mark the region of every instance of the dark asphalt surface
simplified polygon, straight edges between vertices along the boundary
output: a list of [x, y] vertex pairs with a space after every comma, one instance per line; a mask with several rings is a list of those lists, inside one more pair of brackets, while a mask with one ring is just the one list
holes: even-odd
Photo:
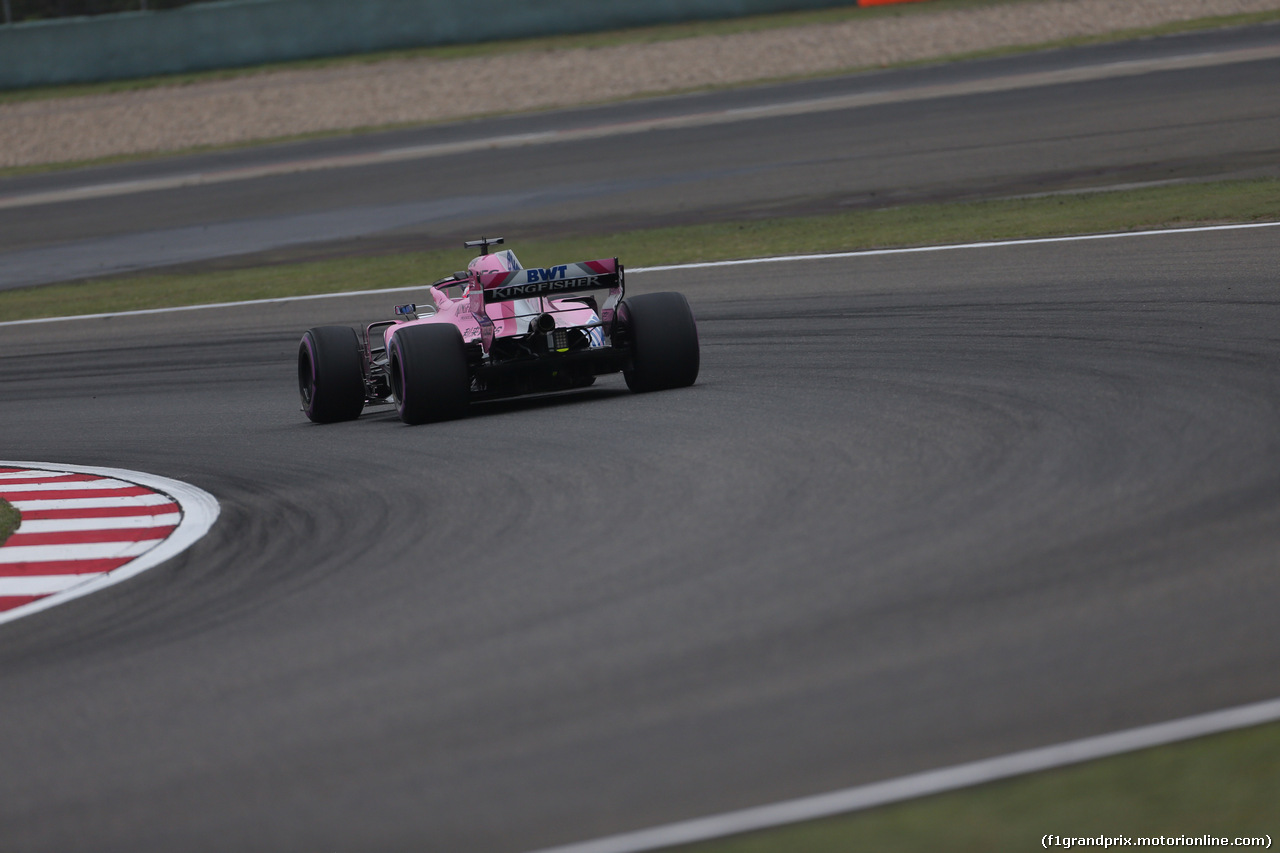
[[[1144, 182], [1280, 174], [1280, 58], [1090, 81], [916, 100], [839, 110], [438, 157], [0, 210], [0, 289], [250, 253], [249, 261], [456, 244], [461, 238], [519, 227], [525, 235], [568, 229], [597, 233], [634, 227], [831, 211], [896, 202], [992, 197]], [[1127, 64], [1280, 45], [1280, 25], [881, 73], [325, 140], [0, 181], [0, 199], [74, 187], [294, 162], [556, 129], [594, 127], [844, 95], [888, 92], [907, 98], [925, 88], [1021, 80], [1030, 75]]]
[[[694, 388], [636, 397], [616, 377], [573, 395], [485, 404], [465, 421], [410, 429], [382, 409], [349, 424], [314, 427], [297, 410], [293, 357], [303, 328], [388, 317], [393, 296], [0, 327], [0, 457], [126, 467], [182, 479], [213, 492], [223, 512], [209, 536], [173, 561], [96, 595], [0, 627], [0, 850], [9, 851], [387, 850], [518, 851], [788, 798], [1280, 695], [1280, 637], [1275, 628], [1280, 552], [1280, 228], [638, 274], [631, 290], [684, 290], [700, 320], [704, 372]], [[1038, 174], [1144, 174], [1157, 167], [1232, 173], [1280, 137], [1249, 130], [1276, 124], [1275, 64], [1255, 63], [1034, 92], [878, 109], [872, 122], [819, 113], [801, 132], [760, 122], [755, 136], [676, 131], [660, 147], [607, 150], [641, 178], [741, 165], [749, 177], [683, 193], [638, 193], [633, 217], [712, 211], [717, 205], [812, 206], [872, 184], [912, 192], [1036, 184]], [[369, 172], [201, 192], [141, 194], [103, 203], [4, 212], [6, 248], [35, 249], [48, 232], [87, 237], [218, 219], [327, 210], [367, 185], [368, 202], [428, 201]], [[586, 182], [610, 174], [598, 148], [552, 147], [460, 161], [442, 182], [538, 180], [555, 189], [575, 167]], [[509, 238], [544, 223], [522, 212]], [[890, 145], [894, 122], [918, 141]]]
[[461, 422], [410, 429], [385, 412], [339, 426], [311, 426], [296, 409], [291, 365], [298, 331], [314, 323], [373, 319], [388, 312], [386, 296], [10, 328], [0, 341], [5, 456], [132, 467], [187, 480], [216, 494], [224, 510], [212, 533], [183, 556], [124, 585], [0, 628], [0, 818], [6, 850], [519, 850], [776, 800], [1280, 695], [1280, 572], [1280, 304], [1274, 287], [1280, 235], [1269, 229], [633, 275], [633, 290], [681, 288], [699, 316], [705, 370], [695, 388], [635, 397], [616, 378], [580, 394], [486, 405]]

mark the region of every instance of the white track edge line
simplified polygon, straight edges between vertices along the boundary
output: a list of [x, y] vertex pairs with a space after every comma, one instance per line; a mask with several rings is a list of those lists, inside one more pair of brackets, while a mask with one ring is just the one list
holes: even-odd
[[[1034, 238], [885, 249], [863, 250], [819, 254], [779, 256], [630, 268], [626, 270], [629, 274], [729, 266], [740, 266], [773, 263], [839, 259], [1044, 244], [1078, 242], [1136, 237], [1164, 236], [1197, 233], [1254, 229], [1280, 226], [1278, 221], [1122, 232], [1056, 237]], [[252, 306], [425, 290], [428, 284], [401, 287], [339, 292], [150, 309], [16, 320], [0, 322], [0, 327], [171, 313]]]
[[193, 186], [203, 186], [273, 176], [416, 160], [461, 153], [604, 138], [661, 130], [715, 125], [770, 118], [988, 94], [995, 92], [1020, 91], [1056, 85], [1123, 78], [1148, 74], [1271, 59], [1278, 55], [1275, 44], [1252, 47], [1202, 50], [1170, 56], [1130, 59], [984, 77], [973, 80], [869, 90], [739, 107], [731, 107], [642, 119], [626, 119], [600, 124], [466, 139], [288, 160], [281, 162], [157, 176], [0, 197], [0, 210]]
[[650, 272], [787, 262], [840, 259], [859, 257], [929, 253], [946, 251], [1105, 240], [1133, 237], [1146, 237], [1265, 228], [1280, 226], [1280, 222], [1265, 222], [1169, 229], [1160, 229], [1126, 232], [1113, 232], [1097, 234], [974, 242], [970, 243], [841, 252], [704, 262], [643, 267], [627, 272]]
[[205, 535], [219, 515], [220, 505], [211, 494], [195, 486], [173, 479], [131, 470], [53, 463], [0, 461], [0, 466], [24, 467], [45, 470], [94, 474], [127, 480], [166, 494], [178, 503], [182, 511], [182, 519], [175, 530], [157, 545], [126, 565], [76, 587], [0, 613], [0, 625], [100, 590], [133, 577], [181, 553]]
[[1160, 723], [1004, 755], [826, 793], [556, 847], [542, 848], [531, 853], [640, 853], [816, 819], [835, 816], [1005, 779], [1280, 720], [1280, 699], [1274, 699]]

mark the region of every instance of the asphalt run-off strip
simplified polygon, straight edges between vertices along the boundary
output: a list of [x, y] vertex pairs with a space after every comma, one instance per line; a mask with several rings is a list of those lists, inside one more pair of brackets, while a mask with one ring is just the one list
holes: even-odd
[[[654, 272], [791, 262], [797, 262], [996, 248], [1018, 246], [1120, 239], [1162, 237], [1200, 233], [1280, 227], [1280, 221], [1224, 225], [1161, 229], [1071, 236], [1017, 239], [915, 247], [864, 250], [687, 263], [629, 268], [625, 271], [630, 275]], [[409, 286], [293, 296], [148, 309], [3, 321], [0, 327], [170, 313], [229, 308], [420, 291], [427, 287], [426, 283]]]
[[478, 151], [596, 139], [661, 130], [679, 129], [979, 94], [984, 94], [1272, 59], [1280, 57], [1280, 45], [1205, 52], [999, 76], [971, 81], [881, 90], [582, 127], [573, 127], [539, 132], [490, 136], [452, 142], [392, 148], [354, 154], [301, 159], [256, 166], [173, 174], [135, 180], [93, 184], [0, 197], [0, 209], [15, 208], [247, 180], [306, 172], [397, 163]]
[[0, 495], [21, 513], [21, 525], [0, 548], [0, 625], [122, 582], [180, 553], [206, 534], [219, 514], [219, 503], [208, 492], [179, 481], [134, 471], [36, 462], [0, 462]]

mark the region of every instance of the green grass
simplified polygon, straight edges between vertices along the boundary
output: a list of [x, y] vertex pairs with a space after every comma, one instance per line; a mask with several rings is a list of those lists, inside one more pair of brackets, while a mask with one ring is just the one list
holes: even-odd
[[2, 545], [14, 531], [18, 529], [21, 519], [20, 512], [4, 499], [0, 497], [0, 545]]
[[[445, 60], [465, 57], [602, 47], [673, 40], [706, 35], [729, 34], [812, 24], [835, 23], [855, 18], [895, 17], [954, 9], [1033, 2], [1039, 0], [933, 0], [929, 3], [865, 8], [851, 7], [649, 27], [617, 31], [380, 52], [97, 83], [0, 90], [0, 104], [65, 97], [97, 95], [167, 86], [180, 86], [290, 70], [331, 67], [420, 58]], [[939, 56], [879, 66], [856, 65], [812, 74], [752, 80], [729, 84], [646, 92], [634, 97], [650, 97], [828, 77], [880, 68], [902, 68], [944, 62], [961, 61], [1151, 37], [1232, 26], [1243, 26], [1280, 20], [1280, 10], [1204, 18], [1103, 34]], [[0, 178], [249, 147], [427, 125], [441, 122], [413, 122], [374, 125], [279, 136], [242, 142], [191, 147], [162, 152], [131, 153], [93, 159], [0, 168]], [[467, 119], [484, 118], [490, 114], [467, 115]]]
[[1213, 835], [1223, 837], [1278, 835], [1280, 820], [1280, 725], [1272, 724], [1064, 768], [854, 814], [671, 849], [675, 853], [846, 853], [850, 851], [946, 851], [958, 853], [1041, 849], [1041, 838], [1048, 833], [1064, 837]]
[[[922, 204], [818, 216], [715, 223], [525, 241], [516, 233], [507, 233], [510, 245], [528, 266], [617, 255], [630, 267], [737, 258], [1090, 233], [1214, 223], [1280, 220], [1280, 179], [1174, 185], [1109, 192], [962, 203]], [[0, 321], [62, 315], [87, 314], [423, 284], [466, 265], [471, 254], [462, 248], [190, 272], [142, 274], [0, 291]]]

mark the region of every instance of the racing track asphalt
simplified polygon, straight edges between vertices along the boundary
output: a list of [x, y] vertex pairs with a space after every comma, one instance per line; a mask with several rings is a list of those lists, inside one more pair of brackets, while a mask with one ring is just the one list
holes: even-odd
[[385, 296], [4, 328], [0, 342], [0, 431], [6, 456], [121, 466], [183, 479], [216, 494], [223, 512], [211, 534], [183, 555], [129, 583], [0, 628], [0, 823], [5, 851], [336, 850], [517, 851], [788, 798], [1280, 695], [1280, 636], [1275, 629], [1280, 533], [1280, 347], [1276, 228], [639, 274], [632, 290], [683, 289], [700, 317], [704, 371], [695, 388], [635, 397], [614, 377], [575, 395], [483, 405], [463, 421], [410, 429], [384, 411], [341, 426], [310, 426], [297, 410], [292, 361], [299, 332], [311, 324], [377, 319], [390, 312]]
[[[488, 232], [514, 237], [571, 228], [589, 232], [782, 214], [825, 212], [892, 202], [989, 197], [1171, 180], [1280, 175], [1280, 112], [1275, 83], [1280, 77], [1280, 24], [943, 65], [289, 144], [0, 180], [0, 288], [248, 254], [248, 262], [447, 245]], [[13, 199], [111, 184], [289, 168], [350, 157], [365, 164], [48, 204], [7, 206]], [[645, 127], [648, 121], [693, 120], [692, 125], [547, 144], [497, 148], [379, 163], [379, 153], [563, 130]], [[698, 116], [833, 98], [873, 98], [864, 105], [697, 125]], [[1165, 63], [1159, 72], [1129, 75], [1145, 63]], [[1238, 60], [1261, 51], [1270, 59]], [[1185, 62], [1221, 62], [1192, 69]]]

